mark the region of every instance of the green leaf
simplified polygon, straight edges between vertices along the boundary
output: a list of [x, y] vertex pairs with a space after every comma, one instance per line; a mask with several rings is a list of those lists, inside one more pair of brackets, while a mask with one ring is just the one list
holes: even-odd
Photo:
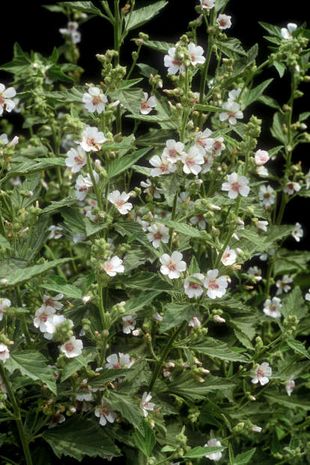
[[67, 298], [80, 300], [82, 297], [82, 290], [78, 287], [71, 284], [64, 283], [64, 281], [58, 276], [53, 279], [49, 279], [51, 280], [44, 282], [39, 286], [42, 288], [56, 293], [60, 293], [67, 297]]
[[152, 291], [150, 292], [146, 292], [140, 293], [135, 297], [130, 298], [126, 302], [125, 308], [126, 314], [134, 314], [145, 307], [149, 305], [161, 292], [162, 291]]
[[191, 459], [195, 459], [199, 458], [204, 457], [208, 454], [214, 453], [217, 452], [222, 452], [224, 449], [224, 447], [202, 447], [198, 446], [198, 447], [193, 448], [186, 452], [186, 453], [183, 458]]
[[120, 455], [120, 451], [111, 440], [103, 429], [96, 423], [81, 416], [76, 416], [71, 419], [67, 420], [64, 424], [48, 430], [44, 432], [42, 436], [47, 443], [51, 446], [58, 459], [64, 456], [68, 456], [80, 461], [86, 456], [91, 457], [111, 458]]
[[52, 158], [41, 159], [27, 160], [21, 163], [12, 165], [12, 168], [7, 175], [3, 177], [0, 181], [0, 185], [10, 178], [14, 176], [27, 174], [59, 166], [65, 166], [65, 162], [64, 158], [60, 157], [50, 157]]
[[232, 465], [247, 465], [250, 461], [254, 455], [256, 451], [256, 448], [253, 448], [234, 457]]
[[12, 269], [11, 271], [6, 272], [3, 270], [0, 271], [0, 279], [2, 278], [6, 279], [6, 286], [13, 286], [29, 280], [32, 278], [48, 271], [71, 260], [71, 258], [62, 258], [29, 267]]
[[11, 246], [8, 240], [2, 235], [0, 235], [0, 249], [8, 250], [12, 247]]
[[202, 343], [196, 344], [190, 346], [191, 349], [212, 358], [218, 358], [227, 361], [249, 363], [248, 358], [241, 353], [244, 352], [244, 349], [240, 348], [231, 347], [227, 344], [221, 341], [208, 337]]
[[197, 313], [197, 309], [195, 305], [189, 303], [181, 304], [171, 302], [164, 306], [165, 311], [164, 316], [159, 328], [160, 333], [166, 332], [172, 328], [178, 326], [184, 321], [188, 321]]
[[259, 21], [260, 26], [261, 26], [272, 36], [282, 37], [281, 36], [281, 31], [279, 27], [277, 26], [272, 25], [264, 22]]
[[133, 153], [111, 161], [106, 167], [108, 175], [110, 179], [114, 177], [127, 170], [133, 165], [140, 159], [149, 152], [150, 148], [143, 148], [145, 149], [140, 149]]
[[79, 356], [74, 358], [75, 359], [68, 360], [61, 373], [61, 382], [65, 381], [74, 374], [78, 372], [81, 368], [87, 367], [90, 362], [94, 360], [96, 356], [96, 352], [94, 351], [88, 351], [87, 353], [87, 349], [84, 349], [83, 352], [84, 353]]
[[278, 103], [275, 99], [265, 95], [261, 95], [258, 99], [259, 102], [264, 104], [265, 105], [275, 109], [278, 110], [280, 109], [280, 107]]
[[80, 12], [92, 14], [98, 16], [102, 16], [102, 12], [90, 1], [67, 1], [61, 3], [64, 7], [68, 7], [72, 11], [80, 11]]
[[115, 392], [110, 391], [107, 399], [112, 408], [116, 411], [120, 413], [123, 418], [125, 419], [136, 428], [140, 431], [143, 431], [142, 422], [143, 415], [142, 410], [140, 407], [134, 404], [132, 398], [124, 394], [120, 394]]
[[239, 56], [245, 56], [247, 55], [245, 51], [241, 45], [241, 43], [238, 39], [234, 38], [227, 38], [227, 40], [223, 41], [217, 40], [216, 43], [217, 47], [227, 56], [234, 59]]
[[127, 288], [138, 289], [138, 290], [149, 291], [153, 290], [165, 292], [169, 291], [173, 289], [173, 285], [165, 281], [157, 274], [149, 272], [140, 272], [132, 276], [128, 277], [124, 283]]
[[149, 78], [151, 74], [155, 75], [158, 74], [158, 70], [146, 64], [142, 63], [137, 63], [137, 66], [140, 70], [140, 74], [145, 77]]
[[280, 78], [282, 78], [285, 72], [286, 68], [286, 66], [282, 63], [275, 61], [274, 60], [273, 64], [276, 69], [278, 73]]
[[299, 319], [301, 319], [307, 315], [307, 309], [301, 289], [299, 287], [295, 287], [283, 301], [283, 306], [281, 310], [284, 317], [295, 316]]
[[143, 43], [145, 46], [155, 50], [163, 53], [167, 53], [170, 47], [171, 48], [175, 46], [175, 44], [174, 43], [170, 43], [162, 41], [158, 41], [144, 40]]
[[161, 0], [147, 6], [133, 11], [128, 14], [125, 18], [125, 29], [126, 33], [134, 29], [138, 28], [144, 24], [149, 21], [159, 13], [168, 3], [167, 1]]
[[[191, 401], [204, 400], [207, 395], [211, 392], [216, 391], [232, 390], [235, 385], [228, 380], [219, 377], [215, 377], [211, 375], [208, 375], [204, 383], [197, 383], [191, 376], [185, 373], [178, 376], [176, 380], [171, 382], [164, 390], [166, 392], [170, 394], [175, 394], [179, 396], [183, 397]], [[160, 387], [158, 383], [158, 388], [160, 391]]]
[[77, 199], [72, 197], [67, 197], [63, 199], [58, 201], [52, 202], [46, 207], [41, 211], [41, 214], [52, 213], [62, 208], [67, 207], [71, 205], [73, 205], [77, 203]]
[[274, 138], [278, 140], [283, 144], [285, 145], [288, 143], [287, 136], [283, 129], [283, 125], [285, 124], [285, 119], [282, 113], [278, 112], [274, 114], [272, 127], [271, 129], [271, 133]]
[[134, 444], [145, 456], [146, 457], [151, 457], [153, 449], [154, 449], [156, 442], [155, 434], [154, 432], [148, 424], [144, 420], [141, 431], [137, 430], [134, 433], [132, 437]]
[[244, 97], [243, 102], [246, 107], [248, 106], [259, 99], [263, 94], [263, 93], [273, 80], [274, 79], [269, 79], [264, 81], [260, 84], [252, 89], [249, 89]]
[[286, 341], [288, 345], [295, 353], [300, 354], [309, 359], [310, 359], [310, 356], [309, 352], [301, 342], [295, 339], [293, 339], [291, 338]]
[[264, 393], [264, 397], [266, 397], [271, 403], [275, 403], [279, 404], [283, 407], [286, 407], [292, 409], [301, 409], [306, 411], [310, 410], [310, 402], [303, 399], [304, 400], [297, 399], [295, 395], [291, 397], [274, 393], [271, 393], [267, 392], [269, 393]]
[[53, 369], [48, 366], [48, 362], [45, 358], [40, 352], [28, 350], [16, 352], [11, 352], [11, 356], [7, 361], [5, 365], [9, 372], [13, 373], [15, 370], [19, 370], [23, 376], [25, 376], [35, 381], [40, 381], [48, 387], [53, 394], [57, 394], [56, 384]]

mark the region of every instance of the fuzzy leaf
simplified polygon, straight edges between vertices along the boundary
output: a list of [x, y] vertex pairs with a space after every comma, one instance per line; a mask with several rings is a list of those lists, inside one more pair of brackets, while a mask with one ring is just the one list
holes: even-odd
[[164, 306], [165, 312], [164, 316], [159, 328], [160, 333], [166, 332], [172, 328], [178, 326], [184, 321], [189, 321], [192, 316], [197, 313], [196, 306], [188, 303], [180, 304], [171, 302]]
[[189, 450], [184, 456], [184, 458], [193, 459], [204, 457], [208, 454], [219, 452], [222, 452], [224, 449], [224, 447], [201, 447], [199, 446]]
[[248, 90], [248, 91], [243, 100], [243, 102], [246, 107], [248, 106], [259, 99], [263, 94], [263, 93], [273, 80], [274, 79], [269, 79], [264, 81], [260, 84], [252, 89]]
[[233, 465], [246, 465], [250, 462], [254, 455], [256, 451], [256, 448], [254, 448], [247, 451], [237, 455], [233, 460]]
[[144, 457], [150, 457], [155, 446], [156, 442], [156, 440], [154, 432], [148, 424], [144, 421], [142, 426], [141, 431], [137, 430], [134, 433], [132, 438], [135, 446], [146, 456]]
[[300, 354], [309, 359], [310, 359], [310, 355], [309, 352], [302, 343], [302, 342], [299, 341], [291, 338], [286, 341], [288, 345], [295, 353]]
[[6, 272], [0, 271], [0, 279], [3, 278], [7, 280], [6, 286], [13, 286], [20, 283], [30, 280], [32, 278], [48, 271], [71, 260], [71, 258], [62, 258], [29, 267], [21, 268], [16, 268]]
[[281, 312], [284, 317], [295, 316], [300, 319], [306, 316], [307, 310], [303, 295], [299, 287], [295, 287], [288, 295], [283, 302], [283, 306]]
[[125, 18], [125, 27], [126, 33], [141, 26], [152, 19], [155, 16], [169, 3], [163, 0], [161, 0], [147, 6], [133, 11], [128, 14]]
[[55, 276], [55, 279], [44, 282], [40, 285], [41, 288], [58, 293], [64, 294], [67, 298], [74, 299], [79, 299], [79, 301], [82, 297], [82, 292], [80, 288], [71, 284], [64, 283], [61, 278], [57, 277], [57, 280]]
[[127, 170], [133, 165], [140, 159], [149, 152], [150, 148], [143, 148], [145, 149], [140, 149], [133, 153], [111, 161], [107, 166], [106, 169], [110, 180], [112, 178]]
[[142, 409], [133, 403], [132, 398], [128, 396], [114, 392], [110, 392], [107, 399], [112, 408], [121, 414], [121, 416], [125, 419], [136, 428], [140, 431], [143, 431], [142, 424], [142, 417], [143, 419]]
[[225, 343], [212, 338], [205, 338], [204, 342], [190, 346], [191, 349], [212, 358], [218, 358], [226, 361], [241, 362], [245, 363], [249, 362], [248, 358], [241, 353], [245, 350], [241, 348], [236, 348], [232, 347], [232, 348]]

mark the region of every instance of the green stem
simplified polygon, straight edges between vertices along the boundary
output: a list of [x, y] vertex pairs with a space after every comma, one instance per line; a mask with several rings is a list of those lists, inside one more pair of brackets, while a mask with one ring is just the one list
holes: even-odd
[[33, 465], [32, 459], [29, 446], [29, 442], [23, 424], [21, 415], [21, 411], [18, 404], [13, 390], [10, 382], [6, 374], [6, 372], [1, 362], [0, 364], [0, 373], [4, 383], [6, 387], [8, 396], [13, 408], [16, 423], [19, 436], [23, 451], [25, 460], [27, 465]]
[[[210, 64], [212, 54], [213, 42], [213, 32], [210, 32], [209, 35], [208, 47], [207, 52], [205, 64], [202, 72], [200, 84], [199, 95], [199, 104], [203, 103], [206, 84], [208, 72]], [[214, 24], [215, 12], [213, 8], [210, 17], [210, 24], [211, 28], [212, 28]], [[202, 122], [202, 112], [200, 112], [199, 119], [199, 127], [201, 126]]]
[[139, 45], [137, 50], [136, 53], [135, 58], [134, 58], [130, 68], [127, 75], [126, 79], [128, 80], [130, 77], [136, 65], [137, 61], [139, 57], [142, 46], [143, 45]]
[[[173, 221], [175, 220], [177, 204], [178, 196], [178, 192], [176, 192], [174, 198], [173, 206], [172, 210], [171, 219]], [[174, 228], [170, 228], [169, 234], [170, 232], [169, 246], [170, 251], [172, 248], [173, 236]]]
[[92, 163], [90, 155], [90, 153], [87, 153], [87, 166], [88, 170], [94, 189], [99, 207], [102, 212], [103, 210], [103, 200], [102, 195], [100, 191], [99, 187], [95, 179], [94, 172], [93, 173]]

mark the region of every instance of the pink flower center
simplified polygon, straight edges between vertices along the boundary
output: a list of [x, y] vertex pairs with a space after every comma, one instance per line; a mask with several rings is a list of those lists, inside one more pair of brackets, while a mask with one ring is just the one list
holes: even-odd
[[102, 98], [99, 96], [94, 96], [92, 99], [92, 104], [94, 105], [98, 105], [102, 102]]
[[74, 160], [77, 165], [83, 165], [84, 163], [84, 158], [80, 155], [78, 155], [74, 157]]
[[95, 138], [91, 137], [87, 137], [86, 142], [89, 146], [92, 146], [98, 150], [99, 150], [100, 147], [98, 143], [97, 144]]
[[172, 158], [176, 158], [177, 154], [177, 153], [176, 149], [169, 149], [169, 156]]
[[218, 282], [216, 280], [212, 280], [208, 282], [208, 288], [211, 289], [218, 289], [219, 287]]
[[240, 185], [238, 182], [234, 182], [232, 183], [231, 184], [231, 190], [236, 191], [234, 192], [239, 192], [241, 186]]
[[1, 95], [0, 96], [0, 106], [4, 106], [5, 102], [5, 98]]
[[149, 109], [150, 107], [150, 106], [147, 101], [142, 101], [141, 104], [141, 109]]
[[262, 368], [258, 368], [256, 372], [257, 377], [260, 378], [264, 377], [265, 375], [265, 373], [263, 369]]
[[154, 234], [153, 236], [155, 240], [160, 240], [162, 239], [162, 235], [159, 231], [155, 233]]
[[67, 342], [65, 345], [65, 350], [68, 352], [72, 352], [74, 350], [74, 346], [72, 342]]
[[176, 265], [175, 263], [171, 261], [167, 266], [170, 271], [176, 271]]

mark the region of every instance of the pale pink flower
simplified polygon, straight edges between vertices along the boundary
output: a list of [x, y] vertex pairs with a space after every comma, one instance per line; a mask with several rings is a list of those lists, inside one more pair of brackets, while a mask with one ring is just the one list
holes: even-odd
[[55, 225], [51, 225], [47, 228], [49, 232], [48, 239], [52, 239], [56, 240], [60, 239], [63, 235], [63, 229], [61, 226]]
[[10, 353], [9, 349], [6, 344], [0, 343], [0, 361], [5, 362], [10, 358]]
[[259, 166], [263, 165], [269, 161], [270, 157], [268, 152], [260, 149], [256, 151], [254, 156], [255, 162], [255, 164]]
[[295, 193], [300, 191], [301, 187], [301, 185], [297, 182], [296, 182], [291, 181], [287, 183], [283, 190], [283, 191], [289, 195], [293, 195]]
[[82, 402], [89, 402], [93, 401], [93, 397], [92, 388], [87, 382], [87, 379], [83, 379], [80, 386], [79, 385], [79, 390], [76, 395], [76, 400]]
[[148, 232], [147, 236], [148, 240], [152, 243], [153, 247], [158, 248], [159, 248], [161, 242], [166, 243], [170, 242], [169, 241], [169, 229], [165, 226], [161, 224], [152, 224], [152, 225], [148, 227]]
[[198, 64], [204, 64], [205, 62], [205, 57], [203, 56], [204, 52], [203, 48], [201, 46], [197, 46], [193, 43], [191, 41], [188, 46], [188, 50], [190, 57], [191, 63], [194, 67], [195, 66]]
[[300, 242], [301, 238], [303, 237], [304, 233], [303, 229], [300, 223], [298, 221], [295, 225], [294, 229], [291, 234], [292, 237], [298, 242]]
[[204, 280], [204, 286], [207, 290], [207, 293], [208, 297], [212, 299], [219, 298], [225, 295], [228, 285], [228, 280], [226, 276], [218, 276], [219, 274], [219, 270], [217, 269], [213, 269], [208, 271], [206, 276]]
[[174, 251], [170, 257], [168, 254], [163, 254], [160, 258], [161, 266], [160, 270], [163, 275], [167, 275], [170, 279], [177, 279], [180, 277], [181, 273], [185, 271], [186, 269], [186, 264], [187, 263], [182, 260], [183, 256], [180, 252]]
[[125, 268], [124, 270], [123, 260], [118, 257], [119, 256], [115, 256], [103, 263], [102, 267], [101, 267], [103, 271], [104, 271], [111, 277], [117, 276], [115, 275], [119, 273], [124, 273]]
[[196, 225], [201, 229], [205, 229], [206, 227], [206, 221], [203, 215], [204, 214], [198, 214], [190, 218], [190, 223], [196, 226]]
[[184, 70], [184, 66], [182, 62], [179, 58], [176, 57], [176, 47], [172, 47], [168, 49], [168, 53], [164, 57], [164, 66], [168, 68], [168, 74], [174, 75], [178, 73], [179, 72], [183, 72]]
[[0, 135], [0, 145], [2, 144], [8, 147], [13, 147], [18, 144], [19, 141], [19, 137], [15, 135], [11, 141], [9, 141], [7, 134], [4, 133]]
[[269, 381], [269, 379], [272, 375], [272, 369], [267, 362], [263, 362], [262, 364], [258, 365], [257, 366], [253, 372], [253, 375], [251, 381], [254, 384], [260, 383], [262, 386], [267, 384]]
[[224, 138], [220, 136], [213, 139], [212, 140], [212, 155], [216, 157], [220, 155], [223, 150], [225, 149]]
[[78, 28], [79, 24], [77, 22], [73, 21], [69, 21], [67, 24], [67, 28], [60, 28], [59, 31], [64, 37], [67, 37], [75, 44], [79, 43], [81, 40], [81, 34], [78, 30]]
[[87, 159], [85, 151], [80, 147], [75, 148], [77, 149], [71, 148], [67, 153], [65, 163], [67, 167], [71, 170], [72, 173], [76, 173], [80, 171], [86, 164], [87, 163]]
[[275, 203], [276, 199], [276, 195], [274, 189], [269, 185], [261, 185], [259, 189], [259, 199], [264, 207], [264, 208], [268, 209], [269, 208]]
[[190, 319], [190, 320], [188, 324], [188, 326], [192, 327], [192, 328], [196, 329], [200, 327], [201, 327], [201, 323], [198, 317], [194, 316]]
[[11, 306], [11, 301], [9, 299], [5, 298], [0, 298], [0, 321], [2, 321], [4, 314], [9, 307]]
[[52, 323], [52, 317], [55, 312], [56, 312], [55, 308], [43, 306], [36, 310], [35, 315], [33, 321], [34, 326], [39, 329], [43, 333], [48, 331], [48, 325]]
[[288, 396], [292, 396], [291, 395], [295, 388], [295, 383], [294, 379], [289, 379], [286, 383], [285, 388]]
[[161, 157], [157, 155], [154, 155], [149, 161], [149, 162], [153, 167], [151, 170], [151, 176], [154, 177], [158, 176], [165, 175], [175, 172], [176, 168], [175, 164], [171, 163], [167, 158], [163, 156]]
[[148, 97], [148, 93], [144, 92], [143, 91], [144, 98], [141, 100], [140, 105], [140, 113], [144, 115], [146, 115], [148, 114], [156, 107], [157, 103], [157, 99], [153, 96]]
[[162, 156], [165, 160], [167, 160], [171, 163], [175, 163], [180, 159], [184, 152], [184, 145], [182, 142], [178, 142], [173, 139], [170, 139], [166, 141], [166, 146], [163, 151]]
[[144, 392], [140, 403], [140, 407], [142, 410], [144, 417], [147, 417], [150, 411], [153, 411], [155, 407], [155, 404], [151, 402], [152, 397], [151, 393], [145, 392]]
[[159, 199], [161, 196], [161, 194], [162, 190], [157, 187], [154, 185], [153, 185], [151, 180], [147, 178], [145, 181], [141, 181], [140, 184], [141, 187], [144, 188], [143, 193], [147, 194], [154, 197], [155, 199]]
[[128, 202], [127, 202], [131, 195], [125, 192], [120, 193], [120, 191], [116, 190], [115, 190], [108, 195], [108, 200], [116, 207], [120, 214], [125, 215], [130, 211], [133, 207], [132, 203]]
[[190, 298], [199, 298], [204, 292], [203, 283], [204, 279], [204, 275], [200, 273], [194, 273], [194, 274], [186, 278], [184, 282], [184, 291], [186, 295]]
[[49, 309], [60, 310], [63, 308], [63, 304], [60, 301], [63, 299], [64, 295], [60, 293], [55, 296], [45, 295], [43, 297], [43, 303], [41, 307], [42, 308], [49, 310]]
[[136, 322], [135, 318], [131, 315], [127, 315], [127, 316], [122, 317], [122, 322], [123, 326], [122, 330], [124, 334], [129, 334], [135, 330]]
[[268, 221], [263, 220], [259, 220], [255, 222], [255, 226], [258, 227], [256, 228], [264, 232], [267, 232], [268, 224], [269, 224]]
[[[86, 197], [88, 193], [91, 189], [93, 185], [92, 180], [89, 174], [85, 175], [87, 176], [80, 175], [77, 177], [75, 185], [75, 193], [76, 197], [79, 201], [83, 201]], [[99, 179], [98, 178], [98, 174], [94, 171], [95, 180]]]
[[204, 163], [202, 166], [202, 168], [201, 173], [205, 173], [209, 172], [214, 162], [214, 158], [212, 154], [210, 152], [206, 151], [203, 156], [204, 162]]
[[260, 433], [262, 432], [262, 428], [257, 425], [253, 425], [251, 429], [253, 432]]
[[199, 150], [196, 146], [193, 146], [189, 149], [188, 153], [184, 153], [181, 158], [181, 160], [183, 164], [183, 171], [186, 175], [191, 173], [195, 175], [198, 175], [202, 168], [203, 167], [200, 166], [204, 164], [204, 160], [203, 156]]
[[222, 185], [221, 189], [228, 192], [228, 197], [231, 199], [235, 199], [237, 198], [239, 194], [243, 197], [247, 197], [249, 195], [250, 189], [248, 185], [249, 184], [249, 180], [245, 176], [241, 176], [234, 172], [233, 173], [227, 176], [228, 182], [224, 182]]
[[224, 30], [228, 29], [232, 26], [231, 17], [231, 16], [224, 14], [219, 14], [216, 21], [220, 30]]
[[293, 34], [294, 32], [297, 28], [298, 27], [297, 24], [293, 23], [288, 23], [286, 28], [281, 28], [281, 35], [284, 40], [290, 40], [293, 38]]
[[83, 131], [82, 134], [82, 139], [80, 143], [81, 147], [86, 151], [84, 152], [99, 151], [101, 148], [103, 143], [107, 140], [103, 133], [104, 132], [99, 131], [96, 127], [87, 126]]
[[0, 115], [1, 117], [4, 111], [10, 112], [14, 109], [16, 104], [15, 103], [13, 99], [16, 95], [16, 89], [12, 87], [6, 88], [4, 84], [0, 83]]
[[237, 255], [236, 251], [228, 246], [225, 250], [221, 258], [221, 261], [224, 266], [229, 266], [234, 265], [237, 259]]
[[233, 90], [229, 91], [228, 96], [228, 100], [229, 102], [233, 102], [237, 100], [239, 98], [241, 91], [241, 89], [239, 88], [235, 89], [231, 89]]
[[100, 405], [95, 408], [95, 416], [99, 418], [99, 423], [101, 426], [105, 426], [108, 422], [113, 424], [115, 420], [117, 415], [116, 414], [106, 403], [102, 402]]
[[[222, 452], [218, 451], [219, 452], [212, 452], [205, 454], [205, 457], [213, 461], [219, 461], [222, 457]], [[220, 447], [222, 446], [221, 442], [217, 439], [215, 438], [211, 438], [213, 439], [208, 440], [204, 447]]]
[[62, 345], [60, 347], [60, 351], [68, 358], [74, 358], [82, 354], [83, 344], [82, 340], [78, 339], [77, 340], [75, 336], [72, 336], [71, 338]]
[[232, 125], [236, 125], [237, 121], [237, 119], [243, 119], [243, 113], [240, 109], [240, 104], [234, 101], [227, 101], [222, 105], [222, 109], [225, 110], [219, 114], [219, 120], [223, 122], [228, 120], [228, 122]]
[[214, 8], [215, 4], [215, 0], [200, 0], [201, 8], [204, 9], [210, 10], [210, 9]]
[[276, 295], [281, 295], [284, 291], [284, 293], [288, 293], [291, 289], [291, 285], [293, 282], [293, 278], [290, 276], [286, 274], [287, 275], [283, 275], [283, 277], [275, 282], [277, 289]]
[[105, 365], [106, 368], [111, 369], [115, 369], [130, 368], [133, 364], [134, 363], [129, 354], [125, 354], [120, 352], [117, 354], [112, 354], [110, 355], [106, 358], [107, 362]]
[[91, 113], [95, 113], [96, 111], [99, 115], [100, 114], [105, 111], [105, 107], [108, 102], [108, 100], [106, 96], [99, 87], [94, 86], [88, 87], [88, 91], [83, 94], [83, 96], [82, 100], [86, 109]]
[[54, 335], [57, 330], [57, 328], [64, 324], [65, 323], [69, 329], [73, 328], [73, 324], [72, 320], [65, 318], [65, 316], [64, 315], [52, 314], [46, 321], [46, 330], [44, 333], [44, 338], [48, 340], [52, 340]]
[[196, 133], [195, 138], [195, 146], [202, 151], [203, 155], [207, 150], [207, 152], [211, 152], [212, 150], [214, 139], [210, 137], [212, 135], [212, 131], [209, 129], [207, 127], [204, 131], [200, 131]]
[[254, 267], [249, 267], [247, 273], [251, 276], [258, 282], [262, 280], [262, 270], [256, 266], [252, 266]]
[[264, 306], [263, 310], [264, 314], [273, 318], [280, 318], [281, 314], [280, 310], [282, 306], [281, 300], [277, 297], [273, 297], [272, 299], [268, 299], [264, 302]]

